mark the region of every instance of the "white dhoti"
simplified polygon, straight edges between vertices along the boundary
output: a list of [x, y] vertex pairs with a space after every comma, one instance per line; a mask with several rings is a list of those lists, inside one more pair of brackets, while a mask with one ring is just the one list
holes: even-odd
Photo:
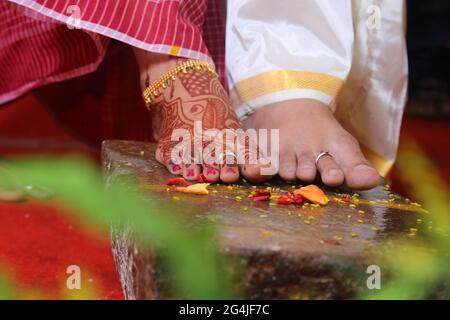
[[295, 99], [316, 99], [329, 106], [344, 128], [357, 138], [367, 158], [382, 175], [386, 175], [394, 163], [397, 150], [401, 123], [407, 89], [407, 60], [404, 33], [405, 4], [401, 0], [228, 0], [226, 43], [226, 60], [230, 88], [235, 101], [237, 114], [242, 119], [256, 110], [272, 103]]

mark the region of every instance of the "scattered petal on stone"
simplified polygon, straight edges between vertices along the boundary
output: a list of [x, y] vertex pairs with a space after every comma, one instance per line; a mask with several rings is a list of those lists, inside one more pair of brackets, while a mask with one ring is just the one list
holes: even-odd
[[288, 205], [292, 204], [293, 200], [290, 198], [286, 196], [280, 196], [276, 198], [276, 203], [282, 205]]
[[200, 195], [208, 195], [209, 193], [208, 189], [206, 188], [211, 184], [207, 183], [196, 183], [198, 184], [194, 184], [187, 187], [178, 187], [177, 186], [176, 191], [184, 193]]
[[170, 186], [175, 185], [180, 185], [189, 186], [189, 184], [187, 180], [183, 178], [179, 177], [175, 178], [173, 178], [169, 179], [166, 183], [166, 185]]
[[270, 196], [254, 196], [256, 197], [252, 197], [250, 198], [254, 201], [262, 201], [269, 200], [270, 198]]
[[326, 205], [328, 204], [329, 200], [327, 196], [325, 194], [322, 189], [321, 189], [315, 185], [308, 185], [308, 186], [293, 190], [295, 195], [300, 195], [309, 201], [315, 204]]
[[293, 195], [295, 196], [291, 196], [291, 198], [292, 202], [298, 205], [301, 205], [302, 204], [304, 200], [302, 196], [300, 195]]
[[271, 196], [271, 192], [269, 190], [255, 189], [257, 190], [253, 190], [248, 197], [252, 199], [254, 201], [264, 201], [269, 200]]
[[208, 179], [205, 177], [203, 173], [200, 173], [197, 178], [198, 179], [196, 179], [198, 183], [209, 183]]

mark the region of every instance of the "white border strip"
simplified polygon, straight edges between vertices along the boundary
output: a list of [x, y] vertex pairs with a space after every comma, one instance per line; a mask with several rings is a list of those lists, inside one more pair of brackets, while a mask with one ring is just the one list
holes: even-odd
[[320, 91], [309, 89], [289, 89], [267, 94], [259, 97], [247, 102], [240, 105], [235, 111], [239, 119], [243, 120], [253, 113], [258, 109], [270, 104], [289, 100], [302, 99], [312, 99], [317, 100], [327, 105], [334, 112], [336, 108], [336, 104], [334, 99], [330, 96]]

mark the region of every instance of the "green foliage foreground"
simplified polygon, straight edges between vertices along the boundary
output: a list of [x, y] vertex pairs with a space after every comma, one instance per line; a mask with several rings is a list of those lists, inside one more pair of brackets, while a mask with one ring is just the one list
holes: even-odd
[[[175, 213], [171, 206], [164, 206], [156, 201], [146, 199], [129, 183], [117, 183], [106, 188], [101, 173], [95, 165], [84, 159], [74, 159], [56, 160], [47, 158], [22, 161], [0, 165], [0, 189], [6, 190], [10, 189], [16, 190], [29, 185], [55, 191], [55, 198], [71, 209], [84, 220], [95, 226], [102, 226], [108, 228], [111, 223], [119, 224], [125, 220], [148, 247], [157, 250], [162, 257], [168, 273], [173, 280], [172, 287], [178, 298], [185, 297], [196, 299], [224, 299], [230, 297], [226, 277], [223, 273], [220, 258], [216, 252], [213, 231], [205, 227], [190, 229], [184, 227], [183, 218]], [[0, 281], [0, 299], [11, 297], [4, 281]]]

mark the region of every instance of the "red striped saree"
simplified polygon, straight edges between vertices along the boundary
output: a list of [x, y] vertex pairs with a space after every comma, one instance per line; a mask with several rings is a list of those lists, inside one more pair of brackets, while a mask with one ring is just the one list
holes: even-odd
[[140, 99], [139, 74], [129, 46], [160, 53], [205, 60], [215, 63], [224, 84], [224, 28], [219, 0], [9, 0], [0, 2], [0, 104], [13, 100], [32, 90], [55, 115], [85, 139], [97, 143], [103, 139], [114, 138], [151, 140], [151, 120]]

